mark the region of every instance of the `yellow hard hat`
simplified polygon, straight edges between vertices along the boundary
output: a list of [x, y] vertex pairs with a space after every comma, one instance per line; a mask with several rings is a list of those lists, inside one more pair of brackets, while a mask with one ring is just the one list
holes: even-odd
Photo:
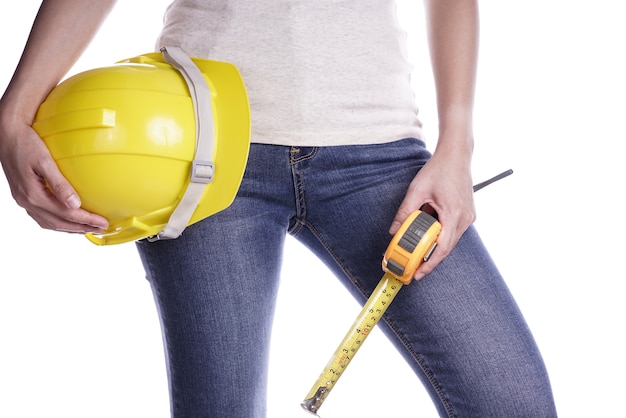
[[250, 113], [245, 87], [237, 68], [232, 64], [188, 57], [180, 47], [168, 47], [158, 51], [119, 62], [112, 66], [90, 70], [71, 77], [56, 86], [38, 110], [33, 127], [46, 143], [59, 168], [81, 197], [84, 209], [107, 217], [110, 227], [102, 234], [88, 234], [87, 238], [97, 245], [116, 244], [145, 238], [156, 239], [176, 238], [187, 226], [226, 208], [232, 203], [241, 182], [247, 161], [250, 138]]

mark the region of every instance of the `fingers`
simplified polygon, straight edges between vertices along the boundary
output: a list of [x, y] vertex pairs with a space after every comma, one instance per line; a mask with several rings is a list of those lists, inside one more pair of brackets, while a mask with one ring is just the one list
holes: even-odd
[[409, 216], [412, 213], [417, 209], [423, 206], [424, 202], [420, 200], [418, 193], [415, 193], [414, 180], [411, 184], [403, 201], [398, 209], [389, 229], [389, 233], [393, 235], [399, 230], [402, 224]]
[[389, 232], [392, 235], [396, 234], [400, 228], [402, 224], [408, 217], [412, 211], [408, 211], [405, 207], [400, 207], [395, 216], [390, 227]]
[[62, 176], [58, 170], [47, 169], [48, 176], [47, 181], [49, 187], [53, 194], [59, 201], [64, 203], [70, 209], [77, 209], [81, 207], [81, 201], [77, 193], [67, 180]]
[[[108, 226], [107, 219], [80, 208], [80, 200], [76, 192], [62, 176], [56, 177], [54, 185], [46, 186], [44, 179], [39, 179], [36, 184], [31, 185], [30, 192], [22, 199], [17, 199], [20, 206], [24, 207], [29, 215], [44, 229], [83, 234], [88, 233], [102, 233]], [[55, 194], [54, 189], [59, 195]]]
[[94, 217], [89, 212], [79, 209], [63, 215], [63, 217], [56, 213], [38, 211], [36, 214], [30, 211], [26, 211], [38, 224], [41, 228], [64, 232], [80, 234], [93, 233], [99, 234], [104, 232], [106, 228], [95, 226], [90, 224], [100, 224], [100, 220]]
[[456, 243], [452, 241], [452, 237], [443, 228], [437, 240], [437, 246], [428, 260], [422, 263], [416, 271], [414, 275], [414, 280], [419, 280], [431, 273], [434, 269], [450, 252]]
[[106, 219], [81, 208], [81, 201], [76, 191], [58, 169], [48, 150], [38, 136], [29, 130], [26, 134], [12, 136], [8, 139], [20, 138], [20, 140], [6, 141], [7, 146], [2, 148], [0, 155], [5, 173], [15, 200], [42, 228], [75, 233], [101, 233], [109, 226]]
[[[65, 205], [69, 209], [77, 209], [81, 207], [81, 201], [76, 191], [60, 172], [56, 164], [52, 159], [46, 155], [38, 160], [39, 166], [34, 168], [33, 176], [30, 180], [43, 187], [37, 187], [33, 189], [37, 192], [34, 196], [40, 193], [48, 198], [54, 198]], [[35, 196], [33, 203], [35, 205], [44, 201], [38, 202]], [[48, 196], [48, 192], [52, 192], [52, 196]], [[44, 209], [49, 205], [43, 205]]]
[[442, 229], [437, 239], [437, 246], [428, 260], [420, 265], [414, 276], [414, 280], [419, 280], [431, 273], [440, 262], [447, 257], [454, 248], [465, 231], [475, 220], [475, 213], [472, 211], [458, 211], [452, 214], [445, 213], [441, 215], [438, 214], [439, 220], [442, 225]]

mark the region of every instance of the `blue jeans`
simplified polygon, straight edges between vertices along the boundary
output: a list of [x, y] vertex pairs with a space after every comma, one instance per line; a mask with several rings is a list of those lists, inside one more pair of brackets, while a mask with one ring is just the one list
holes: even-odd
[[[381, 279], [381, 258], [390, 240], [388, 229], [410, 181], [431, 155], [420, 140], [408, 139], [380, 145], [299, 148], [253, 144], [246, 173], [236, 200], [229, 208], [186, 229], [180, 239], [150, 243], [142, 239], [137, 245], [158, 306], [164, 337], [173, 417], [254, 418], [265, 417], [267, 372], [271, 330], [286, 232], [298, 239], [321, 259], [361, 304]], [[469, 228], [451, 254], [426, 278], [403, 288], [379, 325], [426, 386], [442, 417], [556, 417], [549, 380], [541, 357], [523, 317], [474, 228]]]

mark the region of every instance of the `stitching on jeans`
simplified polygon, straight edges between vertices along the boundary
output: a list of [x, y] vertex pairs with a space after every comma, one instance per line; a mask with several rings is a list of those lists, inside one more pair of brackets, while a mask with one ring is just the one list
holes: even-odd
[[304, 155], [295, 157], [297, 156], [295, 155], [301, 152], [301, 148], [297, 147], [291, 147], [290, 152], [290, 164], [294, 164], [313, 158], [318, 152], [319, 148], [317, 147], [312, 147], [311, 151]]
[[344, 273], [361, 293], [366, 297], [366, 293], [354, 276], [348, 270], [336, 254], [323, 238], [314, 225], [306, 220], [306, 210], [305, 189], [303, 177], [298, 170], [296, 163], [311, 159], [318, 153], [319, 147], [313, 147], [310, 152], [305, 155], [296, 158], [295, 155], [301, 151], [301, 148], [296, 147], [292, 147], [290, 151], [290, 162], [292, 166], [292, 176], [295, 194], [296, 212], [294, 219], [295, 223], [288, 231], [292, 236], [297, 237], [303, 228], [307, 228], [318, 240], [339, 266]]
[[311, 159], [317, 155], [319, 148], [314, 146], [307, 154], [300, 156], [295, 155], [301, 152], [301, 148], [297, 147], [291, 147], [289, 157], [292, 174], [292, 179], [294, 190], [294, 196], [296, 208], [295, 223], [289, 228], [288, 232], [294, 236], [298, 235], [305, 222], [306, 216], [306, 211], [304, 179], [299, 170], [297, 164], [298, 163]]
[[333, 260], [337, 263], [343, 272], [361, 293], [364, 297], [368, 297], [367, 293], [360, 283], [350, 272], [345, 265], [339, 258], [338, 256], [327, 243], [319, 232], [313, 224], [302, 218], [295, 219], [300, 226], [299, 230], [305, 227], [313, 234], [331, 256]]
[[296, 208], [296, 213], [294, 217], [295, 221], [294, 225], [289, 228], [288, 232], [293, 235], [297, 235], [301, 229], [303, 223], [299, 220], [306, 217], [306, 204], [305, 206], [303, 179], [295, 166], [296, 165], [292, 165], [292, 179], [294, 190], [294, 201]]
[[434, 374], [426, 364], [423, 358], [414, 350], [413, 350], [411, 345], [404, 335], [404, 334], [400, 332], [394, 322], [387, 318], [387, 315], [383, 315], [383, 319], [405, 347], [422, 370], [431, 384], [437, 394], [445, 409], [449, 418], [455, 418], [456, 416], [450, 403], [442, 388], [435, 377]]

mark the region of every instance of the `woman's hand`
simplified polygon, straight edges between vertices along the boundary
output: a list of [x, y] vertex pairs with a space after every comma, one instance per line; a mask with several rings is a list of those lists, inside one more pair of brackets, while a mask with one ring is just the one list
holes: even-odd
[[109, 226], [106, 219], [80, 208], [81, 204], [80, 198], [74, 189], [61, 173], [43, 141], [28, 124], [15, 121], [8, 121], [4, 117], [0, 124], [0, 162], [7, 178], [13, 197], [42, 228], [73, 233], [101, 233]]
[[460, 152], [453, 150], [449, 151], [439, 148], [416, 176], [410, 184], [405, 197], [398, 210], [389, 232], [395, 234], [404, 220], [413, 212], [418, 209], [428, 212], [435, 212], [443, 227], [437, 240], [437, 247], [428, 261], [420, 266], [416, 272], [414, 278], [419, 280], [429, 273], [449, 254], [465, 231], [474, 221], [476, 217], [471, 176], [469, 153]]

